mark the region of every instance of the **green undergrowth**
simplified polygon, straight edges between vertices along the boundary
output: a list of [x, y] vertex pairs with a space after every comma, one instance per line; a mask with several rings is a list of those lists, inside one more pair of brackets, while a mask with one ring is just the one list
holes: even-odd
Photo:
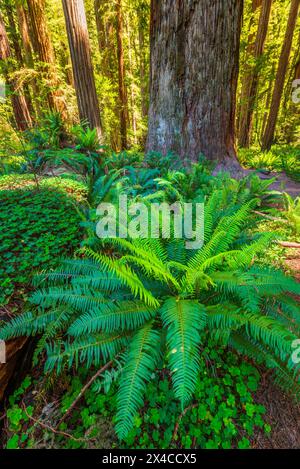
[[[201, 359], [201, 369], [193, 401], [183, 410], [172, 389], [169, 372], [165, 369], [155, 371], [147, 388], [146, 396], [143, 408], [136, 414], [131, 431], [122, 444], [121, 448], [179, 448], [241, 448], [250, 448], [252, 439], [258, 431], [270, 432], [271, 430], [264, 417], [266, 409], [255, 401], [255, 393], [258, 389], [260, 377], [256, 368], [248, 362], [242, 360], [235, 354], [211, 342], [203, 348]], [[110, 382], [110, 372], [101, 377], [101, 384], [97, 382], [87, 390], [80, 404], [76, 406], [67, 420], [57, 427], [57, 423], [78, 395], [91, 373], [82, 368], [78, 376], [66, 378], [69, 390], [61, 394], [59, 408], [51, 404], [51, 400], [45, 405], [44, 385], [26, 378], [19, 389], [8, 399], [10, 404], [7, 414], [7, 435], [6, 448], [35, 448], [38, 444], [42, 447], [77, 448], [103, 448], [120, 447], [113, 429], [114, 417], [116, 406], [116, 390], [114, 382]], [[42, 418], [47, 425], [72, 436], [54, 433], [35, 423]], [[54, 379], [48, 376], [48, 380], [57, 383]], [[48, 407], [48, 416], [44, 411]], [[41, 391], [44, 395], [42, 404]], [[50, 388], [48, 398], [52, 395]]]
[[12, 174], [8, 175], [0, 176], [0, 191], [4, 190], [27, 189], [53, 189], [56, 191], [60, 191], [73, 197], [78, 202], [82, 201], [86, 197], [87, 191], [86, 185], [84, 183], [74, 179], [70, 175], [57, 177], [44, 177], [35, 179], [34, 175], [30, 174]]
[[273, 145], [270, 151], [266, 152], [262, 152], [260, 148], [255, 147], [247, 149], [248, 148], [240, 148], [238, 152], [239, 160], [244, 167], [262, 170], [267, 170], [276, 172], [280, 172], [284, 171], [290, 177], [300, 183], [300, 146], [280, 145]]
[[80, 218], [75, 207], [77, 201], [82, 199], [84, 194], [84, 188], [73, 181], [54, 178], [42, 180], [38, 188], [30, 176], [5, 176], [0, 179], [0, 295], [0, 304], [8, 303], [13, 294], [23, 298], [26, 294], [32, 275], [36, 271], [56, 266], [59, 259], [64, 256], [70, 255], [79, 245], [82, 234], [79, 228]]

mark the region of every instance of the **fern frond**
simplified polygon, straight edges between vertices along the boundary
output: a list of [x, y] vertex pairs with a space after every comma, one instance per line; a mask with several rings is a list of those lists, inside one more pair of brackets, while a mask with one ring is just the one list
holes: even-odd
[[150, 292], [146, 289], [142, 283], [139, 278], [130, 267], [121, 263], [116, 259], [110, 258], [101, 254], [95, 252], [87, 248], [85, 251], [87, 255], [93, 258], [103, 265], [103, 267], [117, 276], [123, 284], [127, 286], [132, 292], [135, 297], [139, 296], [138, 297], [144, 301], [150, 306], [157, 307], [159, 304], [158, 300], [154, 298]]
[[54, 310], [43, 312], [45, 311], [41, 311], [36, 314], [29, 312], [19, 315], [12, 319], [9, 323], [5, 323], [3, 327], [0, 330], [0, 340], [8, 340], [16, 337], [25, 336], [35, 335], [44, 331], [47, 326], [56, 320], [59, 310], [53, 309]]
[[167, 344], [169, 357], [168, 359], [172, 375], [172, 380], [176, 397], [180, 400], [183, 407], [187, 404], [192, 397], [195, 388], [199, 367], [199, 359], [200, 331], [205, 327], [207, 317], [205, 307], [196, 301], [186, 300], [182, 300], [174, 298], [170, 298], [166, 300], [161, 309], [161, 314], [164, 325], [167, 327]]
[[93, 364], [98, 366], [102, 361], [106, 362], [114, 357], [123, 349], [128, 345], [128, 336], [118, 333], [111, 335], [105, 335], [105, 334], [82, 337], [73, 341], [58, 342], [58, 341], [53, 344], [47, 344], [46, 348], [47, 354], [47, 359], [45, 365], [45, 371], [52, 371], [55, 367], [60, 373], [64, 365], [67, 365], [69, 369], [74, 363], [77, 368], [81, 363], [85, 363], [88, 368]]
[[155, 315], [156, 311], [148, 307], [143, 303], [139, 301], [120, 301], [116, 303], [109, 303], [101, 305], [97, 309], [93, 309], [78, 318], [71, 326], [68, 331], [69, 334], [76, 337], [86, 334], [103, 331], [111, 333], [117, 330], [132, 330], [138, 328], [143, 324], [151, 319]]
[[116, 432], [119, 438], [123, 439], [131, 429], [133, 424], [133, 420], [139, 409], [143, 404], [143, 397], [146, 389], [146, 385], [150, 378], [158, 361], [159, 355], [159, 336], [158, 332], [154, 331], [150, 322], [137, 332], [132, 339], [130, 345], [126, 358], [126, 362], [120, 380], [119, 388], [117, 396], [117, 401]]

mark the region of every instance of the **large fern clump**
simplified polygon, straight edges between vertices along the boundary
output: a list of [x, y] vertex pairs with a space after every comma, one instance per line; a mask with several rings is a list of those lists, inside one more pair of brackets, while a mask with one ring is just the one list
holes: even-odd
[[124, 438], [132, 427], [134, 418], [142, 404], [146, 387], [156, 369], [169, 367], [175, 394], [184, 408], [192, 400], [199, 372], [202, 338], [207, 334], [218, 344], [227, 345], [248, 357], [273, 369], [279, 383], [297, 394], [299, 390], [299, 366], [292, 363], [292, 342], [300, 336], [300, 320], [299, 307], [291, 294], [299, 294], [299, 284], [280, 271], [255, 265], [255, 256], [265, 250], [273, 235], [267, 234], [250, 236], [243, 228], [251, 226], [251, 214], [255, 201], [227, 206], [223, 190], [215, 190], [205, 204], [205, 243], [200, 250], [186, 250], [184, 239], [109, 239], [101, 242], [101, 249], [85, 248], [78, 259], [64, 261], [58, 270], [41, 275], [36, 279], [37, 289], [31, 298], [31, 310], [14, 319], [0, 330], [0, 339], [6, 340], [21, 335], [40, 335], [36, 355], [43, 350], [47, 351], [46, 371], [61, 370], [84, 363], [88, 366], [100, 367], [111, 360], [121, 360], [123, 365], [119, 380], [117, 403], [116, 430], [120, 439]]

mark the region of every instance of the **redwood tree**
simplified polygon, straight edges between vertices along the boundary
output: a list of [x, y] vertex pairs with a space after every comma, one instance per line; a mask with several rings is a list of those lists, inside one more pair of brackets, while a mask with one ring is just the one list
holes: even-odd
[[270, 15], [271, 10], [272, 0], [263, 0], [261, 3], [261, 9], [257, 33], [252, 53], [255, 62], [254, 66], [250, 66], [246, 74], [243, 78], [243, 84], [241, 96], [241, 103], [239, 125], [239, 145], [242, 147], [249, 147], [250, 141], [250, 136], [254, 107], [258, 89], [260, 60], [264, 50], [264, 46], [267, 34]]
[[19, 30], [21, 35], [22, 40], [22, 44], [25, 56], [25, 62], [28, 67], [33, 68], [33, 64], [32, 47], [29, 31], [29, 23], [27, 13], [23, 4], [17, 1], [16, 6], [18, 21]]
[[[5, 0], [4, 2], [6, 14], [8, 21], [9, 28], [8, 29], [8, 36], [11, 43], [12, 47], [13, 54], [17, 61], [19, 68], [23, 68], [25, 65], [25, 63], [21, 46], [20, 36], [15, 22], [14, 13], [11, 2], [9, 0]], [[33, 115], [33, 108], [31, 96], [28, 84], [26, 81], [22, 85], [25, 99], [31, 116]]]
[[70, 50], [78, 107], [80, 119], [87, 122], [90, 127], [97, 130], [100, 139], [102, 134], [99, 105], [96, 91], [89, 39], [86, 17], [83, 0], [62, 0]]
[[114, 73], [116, 69], [117, 56], [115, 44], [115, 34], [113, 18], [109, 15], [108, 17], [104, 14], [109, 10], [110, 4], [110, 0], [94, 0], [94, 8], [96, 24], [98, 44], [100, 54], [101, 58], [101, 65], [102, 69], [101, 72], [105, 74], [109, 78], [111, 82], [115, 81]]
[[[34, 65], [33, 52], [29, 30], [29, 23], [28, 12], [25, 7], [25, 3], [17, 2], [16, 7], [19, 31], [21, 36], [22, 44], [22, 48], [24, 52], [24, 63], [28, 69], [34, 69]], [[32, 88], [33, 96], [35, 97], [34, 101], [34, 105], [37, 115], [39, 116], [43, 115], [38, 97], [40, 94], [39, 88], [37, 82], [36, 77], [31, 77], [30, 84]]]
[[162, 152], [173, 151], [182, 157], [187, 156], [194, 160], [201, 152], [208, 159], [216, 160], [223, 165], [236, 167], [235, 132], [235, 112], [237, 79], [238, 75], [240, 34], [243, 1], [237, 0], [213, 1], [209, 0], [187, 0], [183, 1], [165, 0], [152, 0], [151, 9], [151, 73], [149, 123], [147, 149]]
[[124, 60], [123, 37], [123, 27], [122, 4], [122, 0], [116, 0], [116, 9], [117, 31], [117, 44], [118, 66], [119, 90], [120, 114], [120, 122], [121, 144], [122, 149], [127, 149], [127, 116], [128, 112], [127, 97], [127, 92], [125, 82], [125, 67]]
[[43, 66], [43, 72], [46, 72], [50, 86], [48, 87], [47, 96], [48, 102], [50, 109], [64, 114], [66, 108], [64, 100], [59, 90], [59, 85], [56, 72], [55, 58], [54, 51], [49, 30], [47, 25], [47, 21], [45, 13], [45, 0], [27, 0], [28, 12], [30, 19], [32, 38], [32, 43], [34, 50]]
[[18, 89], [16, 81], [11, 77], [13, 71], [13, 64], [11, 51], [10, 47], [4, 22], [0, 13], [0, 52], [1, 70], [5, 78], [9, 91], [11, 99], [13, 111], [16, 123], [19, 130], [24, 130], [31, 126], [32, 122], [26, 99], [25, 98], [22, 92], [22, 89]]
[[262, 141], [262, 150], [269, 150], [273, 142], [277, 119], [279, 111], [281, 98], [282, 96], [291, 49], [294, 31], [296, 26], [297, 16], [299, 8], [300, 0], [292, 0], [291, 3], [285, 36], [279, 60], [275, 82], [269, 114], [265, 130]]

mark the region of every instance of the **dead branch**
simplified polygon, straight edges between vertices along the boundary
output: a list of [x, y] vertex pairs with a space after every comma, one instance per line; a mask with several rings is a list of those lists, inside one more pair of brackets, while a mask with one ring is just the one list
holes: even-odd
[[114, 360], [112, 360], [109, 362], [100, 369], [97, 372], [85, 385], [81, 390], [77, 397], [75, 399], [60, 420], [57, 425], [56, 428], [58, 428], [62, 422], [66, 419], [78, 402], [83, 396], [87, 390], [100, 375], [105, 371], [113, 365]]

